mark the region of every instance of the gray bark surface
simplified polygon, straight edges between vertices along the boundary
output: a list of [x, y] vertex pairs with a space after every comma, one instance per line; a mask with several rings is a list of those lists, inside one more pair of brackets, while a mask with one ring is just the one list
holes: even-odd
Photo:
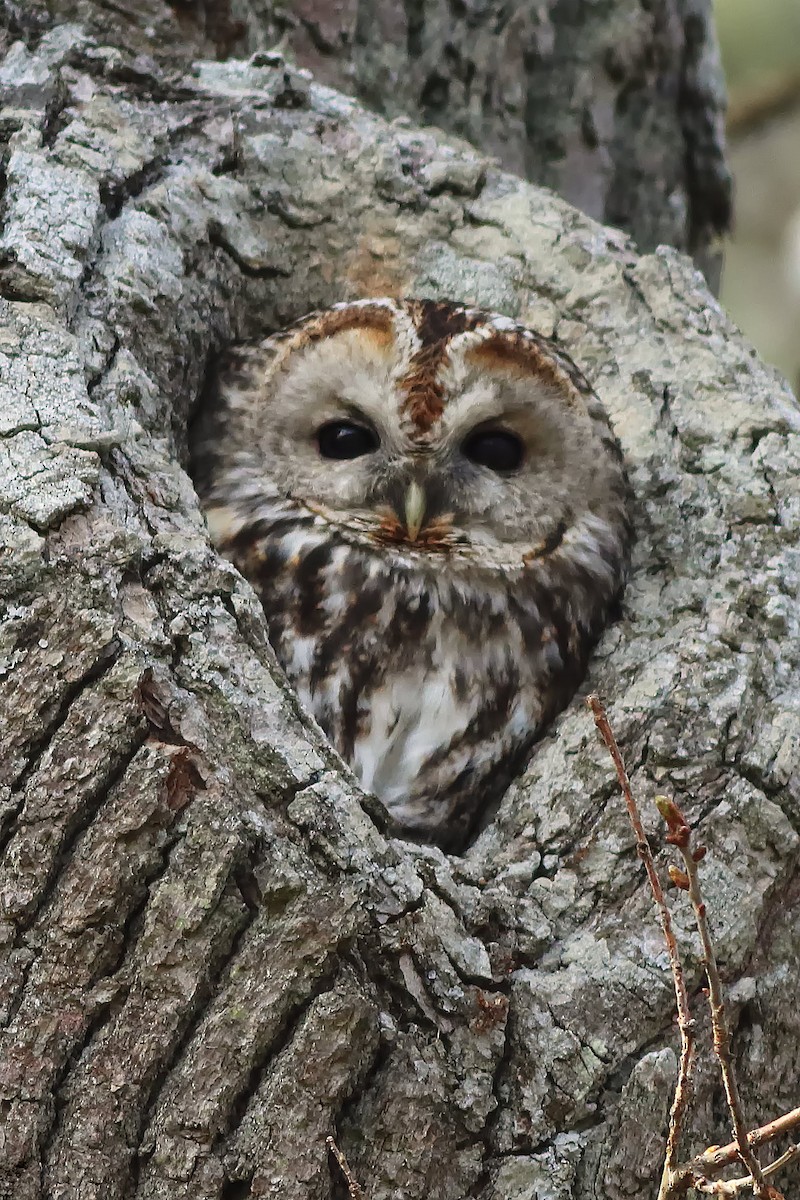
[[228, 0], [224, 22], [215, 3], [188, 7], [224, 52], [234, 45], [245, 54], [281, 43], [320, 81], [349, 92], [390, 118], [406, 115], [464, 137], [513, 172], [552, 189], [593, 218], [626, 230], [645, 251], [664, 243], [689, 251], [716, 285], [719, 267], [718, 235], [729, 227], [731, 182], [725, 158], [724, 131], [725, 93], [710, 0], [617, 0], [612, 4], [582, 4], [564, 0], [307, 0]]
[[[732, 990], [735, 1049], [750, 1121], [763, 1121], [798, 1103], [800, 844], [800, 411], [787, 387], [741, 339], [688, 261], [671, 249], [640, 257], [625, 239], [441, 134], [386, 121], [271, 56], [189, 65], [201, 44], [177, 40], [169, 14], [153, 10], [158, 52], [138, 44], [154, 36], [84, 6], [82, 24], [24, 29], [7, 9], [8, 51], [0, 69], [6, 181], [0, 236], [0, 671], [0, 1196], [15, 1200], [228, 1200], [249, 1195], [314, 1200], [339, 1194], [323, 1142], [334, 1131], [369, 1198], [608, 1200], [655, 1195], [675, 1062], [674, 1005], [665, 954], [608, 760], [580, 698], [561, 717], [476, 843], [461, 858], [384, 837], [378, 807], [359, 791], [280, 679], [253, 591], [211, 548], [185, 464], [186, 430], [211, 357], [227, 340], [266, 332], [320, 304], [387, 290], [453, 298], [502, 310], [557, 338], [591, 378], [613, 417], [636, 488], [638, 543], [623, 616], [602, 641], [586, 685], [604, 694], [664, 864], [669, 860], [649, 799], [659, 790], [683, 803], [710, 848], [702, 871], [723, 973]], [[686, 1152], [730, 1138], [718, 1088], [708, 1067], [699, 1076]], [[701, 976], [686, 903], [673, 901], [697, 1011]]]

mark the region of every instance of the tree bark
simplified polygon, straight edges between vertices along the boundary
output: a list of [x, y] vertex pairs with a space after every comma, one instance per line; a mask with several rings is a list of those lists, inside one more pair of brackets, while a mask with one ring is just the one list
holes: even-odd
[[[800, 412], [789, 390], [741, 339], [687, 260], [668, 248], [647, 256], [554, 196], [503, 172], [468, 146], [373, 114], [265, 52], [248, 61], [190, 61], [207, 48], [154, 1], [126, 23], [110, 8], [77, 5], [78, 25], [7, 5], [2, 123], [7, 146], [0, 254], [0, 586], [3, 592], [0, 795], [0, 1196], [21, 1200], [341, 1196], [324, 1138], [334, 1132], [369, 1198], [610, 1200], [655, 1193], [675, 1064], [674, 1005], [665, 954], [607, 756], [579, 699], [563, 714], [478, 840], [459, 858], [385, 837], [379, 806], [362, 795], [280, 678], [253, 590], [211, 548], [186, 467], [187, 430], [211, 357], [229, 340], [272, 330], [318, 305], [388, 291], [454, 298], [511, 313], [556, 338], [592, 379], [614, 419], [636, 491], [638, 543], [623, 616], [602, 641], [587, 686], [603, 692], [653, 831], [652, 793], [670, 792], [701, 827], [710, 851], [702, 869], [721, 964], [732, 991], [736, 1056], [751, 1124], [797, 1104], [800, 775]], [[710, 1066], [699, 1077], [686, 1153], [730, 1138]], [[684, 897], [674, 900], [697, 1011], [701, 973]]]
[[320, 81], [352, 93], [389, 118], [405, 115], [466, 138], [511, 171], [552, 189], [593, 218], [626, 230], [645, 251], [665, 243], [690, 252], [716, 288], [721, 260], [718, 241], [730, 224], [731, 178], [725, 159], [724, 125], [725, 93], [710, 0], [617, 0], [612, 4], [577, 4], [569, 0], [344, 0], [303, 0], [286, 6], [278, 0], [228, 0], [221, 20], [219, 4], [187, 6], [221, 49], [250, 53], [281, 43]]

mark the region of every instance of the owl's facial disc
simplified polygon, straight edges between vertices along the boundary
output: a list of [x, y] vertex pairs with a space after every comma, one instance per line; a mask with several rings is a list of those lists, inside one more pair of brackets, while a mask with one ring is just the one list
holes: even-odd
[[477, 331], [427, 344], [398, 308], [390, 320], [385, 313], [308, 340], [302, 332], [270, 366], [263, 380], [261, 419], [243, 453], [261, 487], [327, 521], [353, 541], [421, 556], [445, 550], [471, 561], [478, 557], [506, 565], [525, 562], [535, 547], [551, 545], [556, 534], [602, 507], [615, 466], [609, 464], [583, 400], [556, 371], [541, 367], [533, 351], [511, 339], [509, 346], [485, 338]]
[[452, 437], [426, 447], [408, 447], [408, 460], [413, 461], [413, 468], [399, 455], [392, 456], [365, 415], [356, 409], [349, 418], [327, 420], [316, 430], [315, 438], [320, 458], [331, 463], [347, 463], [372, 455], [377, 460], [358, 469], [370, 470], [375, 487], [370, 497], [372, 508], [380, 520], [379, 532], [382, 539], [440, 546], [444, 525], [452, 525], [453, 515], [449, 498], [453, 490], [451, 476], [459, 468], [459, 458], [501, 476], [507, 476], [519, 470], [525, 458], [526, 448], [523, 439], [513, 431], [493, 424], [479, 426], [469, 431], [458, 445]]

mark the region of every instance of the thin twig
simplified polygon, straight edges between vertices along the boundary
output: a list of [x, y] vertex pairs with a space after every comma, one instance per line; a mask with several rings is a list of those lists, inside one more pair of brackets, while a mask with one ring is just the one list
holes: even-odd
[[685, 872], [671, 871], [673, 881], [689, 894], [702, 947], [704, 967], [708, 984], [708, 996], [713, 1035], [713, 1048], [719, 1064], [738, 1151], [738, 1157], [752, 1177], [752, 1185], [755, 1196], [762, 1200], [771, 1200], [771, 1190], [764, 1179], [760, 1163], [750, 1144], [730, 1048], [730, 1033], [723, 991], [699, 880], [698, 864], [705, 855], [705, 847], [692, 848], [691, 829], [684, 815], [676, 803], [665, 797], [656, 797], [656, 804], [669, 829], [667, 840], [677, 848], [683, 860]]
[[[706, 854], [705, 847], [692, 848], [690, 827], [678, 806], [665, 797], [656, 797], [657, 806], [668, 827], [667, 841], [679, 848], [685, 864], [685, 872], [673, 866], [669, 871], [673, 883], [689, 893], [703, 949], [703, 960], [708, 983], [715, 1052], [719, 1062], [737, 1140], [724, 1147], [712, 1147], [689, 1162], [676, 1168], [677, 1147], [689, 1097], [694, 1056], [694, 1023], [691, 1018], [682, 967], [668, 909], [648, 841], [619, 748], [603, 706], [596, 695], [586, 698], [598, 729], [612, 757], [636, 840], [638, 853], [645, 866], [664, 935], [673, 976], [681, 1037], [681, 1061], [671, 1111], [667, 1150], [657, 1200], [671, 1200], [690, 1186], [709, 1194], [732, 1197], [748, 1186], [760, 1200], [785, 1200], [780, 1192], [767, 1184], [765, 1178], [800, 1157], [800, 1147], [794, 1145], [770, 1164], [762, 1168], [752, 1149], [800, 1125], [800, 1107], [747, 1133], [730, 1052], [730, 1037], [720, 979], [699, 882], [698, 864]], [[708, 1176], [740, 1159], [751, 1173], [743, 1178], [713, 1182]]]
[[622, 757], [603, 705], [596, 695], [591, 695], [586, 699], [598, 730], [612, 758], [636, 840], [638, 854], [645, 866], [667, 949], [676, 998], [681, 1045], [678, 1075], [671, 1110], [665, 1159], [657, 1200], [668, 1200], [674, 1185], [680, 1138], [690, 1095], [691, 1079], [695, 1055], [694, 1023], [690, 1012], [688, 995], [669, 910], [666, 903], [661, 883], [655, 868], [652, 852], [630, 784]]
[[[753, 1177], [749, 1175], [726, 1181], [711, 1181], [703, 1179], [694, 1180], [692, 1185], [695, 1190], [707, 1194], [726, 1197], [736, 1196], [744, 1187], [753, 1188]], [[776, 1200], [774, 1194], [772, 1200]]]
[[[698, 1191], [721, 1196], [734, 1196], [745, 1187], [753, 1187], [753, 1176], [749, 1175], [730, 1180], [713, 1182], [703, 1179], [696, 1179], [692, 1181], [692, 1186]], [[775, 1173], [800, 1157], [800, 1147], [792, 1145], [785, 1153], [771, 1163], [762, 1168], [762, 1174], [766, 1176]], [[781, 1193], [771, 1188], [771, 1195], [774, 1200], [783, 1200]]]
[[332, 1136], [326, 1137], [326, 1144], [329, 1150], [334, 1156], [347, 1184], [349, 1194], [352, 1200], [363, 1200], [364, 1194], [360, 1186], [355, 1178], [344, 1154], [340, 1149]]
[[[679, 1178], [684, 1178], [693, 1173], [707, 1174], [711, 1171], [718, 1171], [735, 1162], [738, 1157], [737, 1142], [732, 1142], [724, 1146], [710, 1148], [678, 1169]], [[800, 1107], [799, 1107], [748, 1133], [747, 1138], [749, 1144], [754, 1147], [767, 1143], [776, 1137], [800, 1127]]]
[[783, 1154], [762, 1169], [764, 1175], [770, 1175], [776, 1172], [783, 1167], [788, 1165], [800, 1157], [800, 1146], [796, 1144], [792, 1144]]

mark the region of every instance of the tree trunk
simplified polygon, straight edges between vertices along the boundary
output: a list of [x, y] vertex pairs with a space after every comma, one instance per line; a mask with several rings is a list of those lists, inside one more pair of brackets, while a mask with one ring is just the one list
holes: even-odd
[[[751, 1124], [797, 1103], [800, 763], [800, 414], [788, 388], [745, 345], [686, 260], [670, 249], [645, 256], [553, 195], [505, 174], [465, 145], [375, 116], [264, 52], [249, 62], [190, 61], [205, 49], [153, 0], [138, 22], [84, 2], [79, 27], [6, 5], [9, 50], [0, 69], [6, 154], [1, 257], [0, 586], [3, 590], [0, 799], [0, 1195], [18, 1200], [341, 1196], [324, 1138], [334, 1132], [369, 1198], [613, 1200], [655, 1194], [675, 1063], [674, 1002], [663, 946], [607, 757], [580, 699], [562, 716], [477, 842], [460, 858], [385, 837], [377, 804], [364, 797], [294, 700], [272, 659], [254, 592], [211, 548], [185, 466], [187, 430], [211, 356], [228, 340], [263, 333], [333, 300], [391, 291], [453, 298], [505, 311], [556, 337], [592, 379], [613, 417], [636, 488], [638, 543], [623, 616], [601, 643], [588, 685], [604, 694], [653, 830], [652, 793], [673, 794], [703, 829], [705, 890], [724, 974], [732, 989], [735, 1050]], [[700, 1073], [686, 1152], [730, 1138], [711, 1067]], [[693, 991], [702, 979], [684, 898], [674, 900]]]
[[405, 114], [468, 139], [507, 169], [552, 189], [593, 218], [624, 229], [647, 251], [664, 242], [691, 252], [716, 287], [720, 263], [718, 237], [729, 227], [731, 186], [724, 145], [724, 88], [710, 0], [617, 0], [612, 4], [577, 4], [570, 0], [358, 0], [302, 0], [287, 6], [276, 0], [228, 0], [221, 20], [219, 4], [188, 6], [208, 33], [224, 53], [234, 44], [243, 54], [287, 43], [300, 66], [309, 67], [320, 82], [351, 92], [389, 118]]

